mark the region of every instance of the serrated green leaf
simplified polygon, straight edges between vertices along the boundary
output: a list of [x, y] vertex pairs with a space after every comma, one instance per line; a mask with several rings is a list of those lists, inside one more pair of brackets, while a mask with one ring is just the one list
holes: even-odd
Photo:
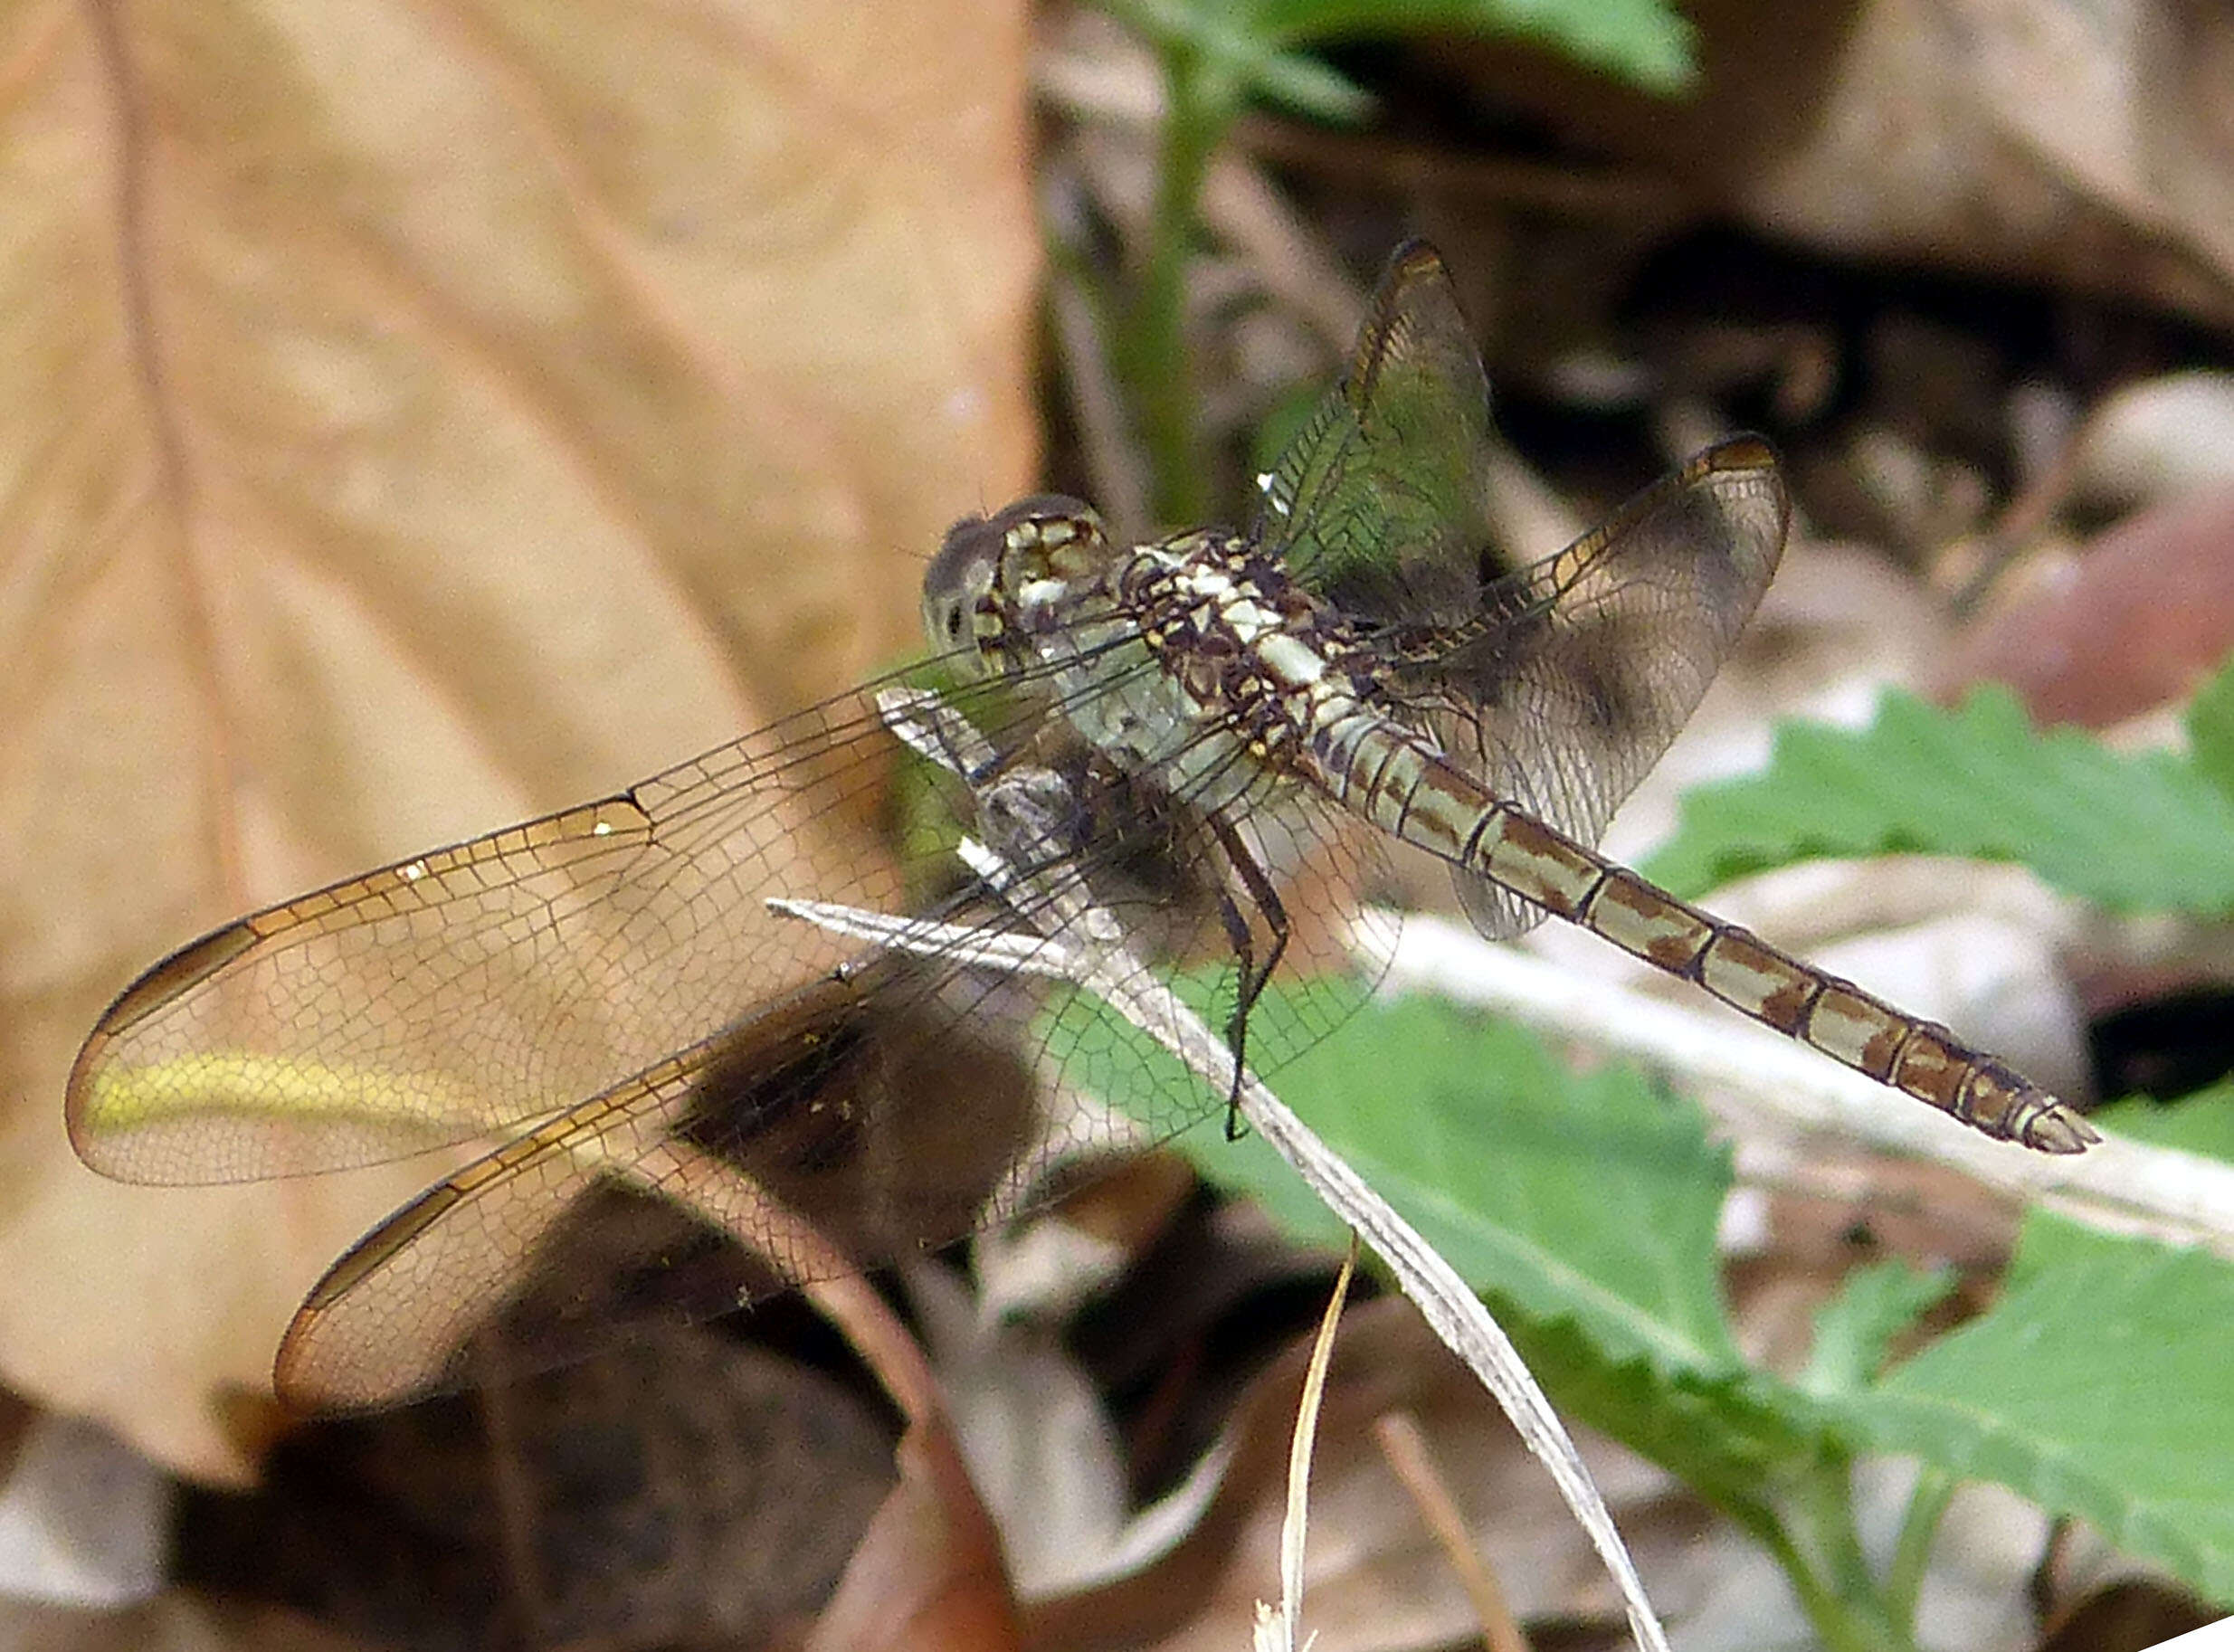
[[1826, 1402], [1868, 1385], [1882, 1367], [1893, 1339], [1912, 1327], [1922, 1315], [1947, 1295], [1957, 1281], [1954, 1268], [1919, 1269], [1904, 1260], [1895, 1259], [1855, 1269], [1844, 1281], [1839, 1293], [1816, 1313], [1809, 1363], [1797, 1380], [1799, 1389]]
[[1925, 1348], [1870, 1391], [1846, 1398], [1839, 1408], [1848, 1423], [1879, 1449], [1914, 1453], [1958, 1476], [1996, 1479], [2052, 1511], [2084, 1516], [2128, 1552], [2157, 1561], [2210, 1599], [2234, 1605], [2234, 1266], [2205, 1254], [2108, 1237], [2037, 1213], [2030, 1218], [2005, 1292], [1990, 1313]]
[[[1728, 1168], [1693, 1114], [1619, 1069], [1575, 1075], [1526, 1033], [1430, 1001], [1369, 1007], [1338, 1036], [1279, 1070], [1280, 1093], [1492, 1301], [1516, 1345], [1561, 1407], [1659, 1461], [1778, 1548], [1795, 1510], [1837, 1496], [1851, 1452], [1911, 1453], [1951, 1477], [1993, 1479], [2056, 1511], [2085, 1516], [2129, 1550], [2163, 1563], [2204, 1593], [2234, 1602], [2234, 1267], [2035, 1217], [2000, 1301], [1991, 1312], [1878, 1378], [1887, 1345], [1945, 1289], [1945, 1278], [1893, 1267], [1861, 1269], [1819, 1318], [1811, 1365], [1794, 1384], [1747, 1370], [1735, 1350], [1722, 1310], [1713, 1235]], [[1184, 1144], [1213, 1180], [1253, 1192], [1290, 1228], [1339, 1243], [1340, 1228], [1260, 1139], [1225, 1143], [1213, 1124]]]
[[2230, 797], [2234, 797], [2234, 659], [2230, 659], [2197, 693], [2184, 719], [2195, 770]]
[[1643, 1360], [1615, 1362], [1573, 1322], [1546, 1323], [1502, 1314], [1502, 1323], [1536, 1380], [1554, 1396], [1563, 1415], [1595, 1428], [1679, 1476], [1687, 1485], [1760, 1535], [1778, 1486], [1832, 1448], [1806, 1406], [1792, 1403], [1790, 1392], [1742, 1375], [1716, 1379], [1665, 1373]]
[[[1729, 1179], [1727, 1153], [1707, 1141], [1700, 1116], [1626, 1069], [1579, 1074], [1550, 1057], [1532, 1033], [1427, 999], [1369, 1007], [1332, 1040], [1279, 1070], [1280, 1095], [1485, 1296], [1529, 1366], [1564, 1410], [1661, 1463], [1758, 1533], [1768, 1530], [1775, 1489], [1837, 1448], [1822, 1415], [1810, 1397], [1749, 1372], [1734, 1344], [1723, 1308], [1714, 1232]], [[1342, 1227], [1269, 1147], [1253, 1135], [1231, 1144], [1210, 1127], [1181, 1139], [1208, 1179], [1255, 1197], [1288, 1230], [1336, 1247]]]
[[1678, 893], [1696, 895], [1732, 878], [1812, 857], [1923, 852], [2020, 861], [2057, 888], [2119, 911], [2234, 912], [2234, 796], [2220, 791], [2182, 759], [2166, 753], [2115, 754], [2075, 730], [2034, 732], [2007, 691], [1987, 687], [1950, 712], [1902, 694], [1887, 694], [1871, 727], [1855, 732], [1803, 724], [1782, 725], [1765, 773], [1692, 792], [1684, 799], [1677, 837], [1642, 869]]
[[[1700, 1115], [1623, 1068], [1578, 1076], [1553, 1059], [1526, 1031], [1424, 999], [1369, 1007], [1334, 1038], [1278, 1071], [1279, 1092], [1374, 1188], [1406, 1215], [1465, 1278], [1545, 1321], [1573, 1319], [1611, 1359], [1645, 1358], [1661, 1372], [1716, 1380], [1744, 1370], [1724, 1315], [1713, 1236], [1728, 1179], [1727, 1152], [1708, 1143]], [[1291, 1172], [1261, 1142], [1226, 1143], [1182, 1139], [1209, 1178], [1252, 1192], [1298, 1230], [1324, 1235], [1332, 1224]]]
[[2096, 1110], [2093, 1119], [2115, 1134], [2155, 1145], [2171, 1147], [2228, 1162], [2234, 1162], [2234, 1080], [2228, 1080], [2187, 1097], [2170, 1106], [2144, 1099], [2125, 1101]]

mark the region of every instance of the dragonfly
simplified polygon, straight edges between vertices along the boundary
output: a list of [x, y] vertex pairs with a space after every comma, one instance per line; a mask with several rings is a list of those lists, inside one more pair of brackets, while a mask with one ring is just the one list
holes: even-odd
[[[555, 1323], [586, 1326], [656, 1286], [690, 1314], [731, 1305], [820, 1269], [766, 1212], [802, 1218], [854, 1267], [953, 1241], [1040, 1197], [1047, 1170], [1129, 1135], [1155, 1139], [1213, 1113], [1227, 1098], [1172, 1077], [1031, 963], [1047, 933], [1023, 878], [997, 888], [960, 867], [954, 831], [893, 833], [878, 813], [910, 774], [880, 699], [890, 679], [841, 695], [609, 796], [347, 879], [229, 923], [152, 966], [103, 1014], [72, 1068], [65, 1110], [73, 1144], [93, 1169], [127, 1181], [192, 1184], [330, 1171], [469, 1143], [485, 1151], [366, 1234], [312, 1289], [281, 1343], [274, 1380], [284, 1400], [372, 1407], [458, 1381], [474, 1329], [534, 1298]], [[1611, 812], [1666, 749], [1734, 647], [1782, 556], [1791, 510], [1773, 449], [1750, 435], [1712, 446], [1547, 560], [1506, 566], [1485, 523], [1489, 399], [1485, 372], [1440, 255], [1413, 242], [1387, 264], [1347, 369], [1268, 476], [1254, 524], [1124, 545], [1079, 501], [1038, 495], [956, 524], [926, 572], [923, 615], [948, 704], [982, 733], [997, 771], [1049, 774], [1062, 802], [1044, 851], [1123, 924], [1144, 960], [1216, 964], [1234, 1063], [1269, 1071], [1329, 1032], [1373, 985], [1355, 961], [1399, 843], [1445, 861], [1474, 927], [1505, 939], [1555, 915], [1694, 984], [1728, 1006], [1993, 1137], [2053, 1154], [2083, 1151], [2096, 1132], [2004, 1061], [1664, 891], [1592, 849]], [[623, 1286], [575, 1282], [583, 1220], [624, 1185], [658, 1192], [678, 1143], [734, 1169], [755, 1261], [656, 1224]], [[920, 944], [877, 946], [797, 919], [785, 904], [803, 896], [917, 916]]]

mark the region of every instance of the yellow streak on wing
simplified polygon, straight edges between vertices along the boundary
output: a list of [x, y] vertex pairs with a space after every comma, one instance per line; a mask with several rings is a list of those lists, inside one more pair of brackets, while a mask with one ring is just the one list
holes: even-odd
[[128, 1068], [96, 1071], [78, 1123], [89, 1136], [119, 1135], [177, 1118], [222, 1116], [427, 1126], [454, 1132], [456, 1124], [487, 1120], [486, 1106], [470, 1091], [436, 1074], [337, 1066], [295, 1058], [226, 1052], [196, 1054]]

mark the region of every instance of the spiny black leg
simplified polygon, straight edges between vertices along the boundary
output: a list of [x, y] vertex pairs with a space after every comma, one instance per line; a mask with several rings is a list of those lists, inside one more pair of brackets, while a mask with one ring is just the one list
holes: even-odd
[[1229, 1141], [1240, 1136], [1239, 1095], [1245, 1059], [1245, 1040], [1248, 1017], [1283, 956], [1292, 932], [1288, 916], [1270, 879], [1228, 822], [1214, 814], [1210, 817], [1211, 827], [1250, 900], [1265, 921], [1270, 938], [1269, 949], [1260, 966], [1253, 966], [1253, 932], [1230, 896], [1221, 896], [1222, 918], [1233, 943], [1239, 968], [1235, 1010], [1228, 1023], [1227, 1037], [1234, 1068], [1226, 1123]]
[[1236, 1007], [1226, 1024], [1226, 1040], [1234, 1064], [1228, 1100], [1226, 1135], [1228, 1141], [1238, 1140], [1241, 1133], [1238, 1103], [1242, 1068], [1246, 1011], [1254, 997], [1250, 985], [1253, 979], [1254, 935], [1247, 920], [1230, 894], [1222, 892], [1218, 898], [1219, 916], [1238, 965], [1239, 979]]

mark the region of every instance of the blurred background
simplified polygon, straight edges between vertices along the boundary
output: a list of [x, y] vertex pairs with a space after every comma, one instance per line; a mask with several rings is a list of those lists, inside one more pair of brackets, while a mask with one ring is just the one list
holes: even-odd
[[[1854, 0], [1854, 4], [1117, 0], [1108, 5], [404, 4], [322, 0], [167, 8], [25, 1], [0, 11], [6, 94], [0, 139], [0, 1379], [14, 1468], [0, 1504], [0, 1646], [1234, 1646], [1270, 1571], [1299, 1335], [1322, 1302], [1327, 1257], [1154, 1157], [1088, 1198], [1092, 1288], [915, 1279], [908, 1305], [998, 1535], [968, 1525], [966, 1492], [911, 1490], [894, 1408], [803, 1306], [779, 1303], [732, 1338], [636, 1344], [564, 1386], [306, 1429], [269, 1409], [271, 1350], [324, 1265], [428, 1177], [423, 1164], [214, 1190], [121, 1187], [80, 1166], [60, 1125], [68, 1063], [104, 1002], [162, 953], [239, 912], [414, 850], [609, 791], [908, 658], [923, 566], [949, 522], [1042, 486], [1091, 498], [1124, 531], [1249, 519], [1253, 481], [1345, 362], [1380, 263], [1405, 235], [1432, 238], [1454, 273], [1496, 390], [1498, 537], [1545, 555], [1706, 441], [1754, 428], [1784, 452], [1799, 514], [1784, 568], [1727, 679], [1611, 837], [1624, 855], [1667, 840], [1682, 783], [1758, 768], [1781, 713], [1866, 726], [1888, 684], [1943, 705], [2000, 683], [2039, 725], [2093, 730], [2112, 754], [2178, 752], [2234, 629], [2234, 15], [2180, 0]], [[2225, 907], [2106, 920], [2022, 869], [1924, 858], [1759, 878], [1716, 907], [1958, 1026], [2076, 1099], [2201, 1091], [2234, 1068]], [[1313, 1576], [1321, 1648], [1478, 1645], [1487, 1610], [1380, 1422], [1409, 1416], [1535, 1646], [1621, 1645], [1611, 1588], [1493, 1410], [1389, 1299], [1364, 1307], [1326, 1434]], [[1896, 1574], [1902, 1509], [1947, 1512], [1921, 1645], [2144, 1647], [2234, 1601], [2227, 1481], [2105, 1490], [2132, 1527], [2106, 1533], [1982, 1447], [1953, 1511], [1913, 1462], [1856, 1453], [1856, 1530]], [[1955, 1283], [1906, 1349], [1996, 1299], [2018, 1208], [1944, 1169], [1787, 1149], [1742, 1155], [1717, 1276], [1745, 1358], [1791, 1372], [1853, 1265], [1902, 1257]], [[1732, 1514], [1745, 1498], [1592, 1435], [1592, 1457], [1679, 1646], [1916, 1645], [1881, 1623], [1840, 1642]], [[2164, 1463], [2218, 1427], [2220, 1399], [2167, 1395]], [[1553, 935], [1542, 950], [1610, 973], [1602, 950]]]

